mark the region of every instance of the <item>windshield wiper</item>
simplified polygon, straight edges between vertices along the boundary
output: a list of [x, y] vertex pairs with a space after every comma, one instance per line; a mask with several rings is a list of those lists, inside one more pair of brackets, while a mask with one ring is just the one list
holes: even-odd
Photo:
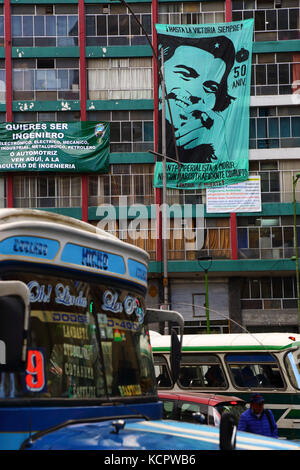
[[142, 414], [131, 414], [129, 415], [122, 415], [101, 417], [89, 418], [82, 418], [78, 419], [68, 420], [59, 424], [37, 432], [24, 441], [20, 447], [20, 450], [25, 450], [31, 447], [36, 440], [47, 435], [57, 431], [71, 425], [97, 423], [106, 421], [110, 420], [139, 419], [143, 419], [148, 421], [151, 419], [147, 416]]

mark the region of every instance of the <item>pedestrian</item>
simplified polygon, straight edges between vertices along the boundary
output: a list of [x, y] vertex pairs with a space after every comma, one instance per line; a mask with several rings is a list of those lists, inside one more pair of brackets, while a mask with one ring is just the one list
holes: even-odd
[[250, 408], [241, 414], [239, 419], [238, 430], [244, 431], [271, 437], [278, 438], [278, 431], [276, 423], [273, 415], [271, 411], [264, 408], [264, 399], [262, 395], [258, 393], [254, 393], [250, 398]]

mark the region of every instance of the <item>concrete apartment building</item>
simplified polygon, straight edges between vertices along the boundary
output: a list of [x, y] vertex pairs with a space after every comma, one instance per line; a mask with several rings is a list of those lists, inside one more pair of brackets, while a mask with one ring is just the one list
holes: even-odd
[[[121, 238], [147, 250], [150, 256], [148, 304], [157, 307], [163, 302], [163, 247], [157, 204], [162, 203], [162, 190], [153, 189], [155, 154], [158, 136], [158, 79], [152, 51], [144, 32], [145, 30], [156, 48], [155, 23], [174, 24], [198, 24], [217, 23], [254, 18], [254, 34], [250, 112], [249, 166], [250, 175], [260, 175], [262, 206], [261, 212], [207, 214], [205, 190], [167, 190], [167, 204], [192, 208], [186, 221], [170, 217], [168, 241], [168, 296], [170, 308], [183, 312], [186, 323], [186, 332], [206, 332], [204, 270], [198, 260], [199, 255], [213, 258], [208, 273], [211, 332], [242, 331], [239, 324], [251, 331], [298, 331], [297, 294], [294, 257], [293, 179], [300, 170], [300, 0], [151, 1], [139, 0], [128, 3], [130, 10], [121, 1], [57, 0], [53, 2], [28, 0], [3, 0], [0, 5], [0, 122], [29, 123], [48, 122], [105, 121], [110, 122], [110, 164], [108, 173], [94, 174], [18, 170], [0, 173], [1, 207], [20, 207], [41, 208], [72, 216], [96, 225], [106, 220], [108, 229]], [[142, 205], [146, 210], [138, 227], [139, 237], [135, 240], [134, 205]], [[300, 246], [300, 181], [296, 187], [297, 237]], [[115, 208], [116, 220], [110, 222], [105, 207]], [[198, 209], [204, 217], [199, 227], [197, 222]], [[145, 29], [140, 28], [132, 11]]]

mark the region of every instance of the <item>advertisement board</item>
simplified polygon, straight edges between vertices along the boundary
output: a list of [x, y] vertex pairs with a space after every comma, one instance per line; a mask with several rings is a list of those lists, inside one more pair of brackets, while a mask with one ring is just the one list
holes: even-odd
[[260, 175], [255, 176], [250, 176], [247, 181], [222, 187], [208, 188], [206, 190], [206, 209], [207, 213], [221, 213], [252, 212], [261, 212], [261, 192]]
[[27, 171], [70, 172], [86, 173], [91, 172], [108, 172], [109, 158], [109, 123], [101, 122], [57, 122], [13, 123], [8, 122], [0, 123], [0, 149], [1, 153], [0, 166], [0, 171], [5, 172]]

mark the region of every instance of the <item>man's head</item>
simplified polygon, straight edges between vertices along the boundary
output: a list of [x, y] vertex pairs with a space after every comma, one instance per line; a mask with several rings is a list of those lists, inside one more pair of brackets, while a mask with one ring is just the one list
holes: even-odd
[[220, 385], [224, 383], [224, 379], [223, 378], [222, 373], [219, 366], [217, 365], [212, 365], [208, 370], [205, 375], [206, 378], [211, 385]]
[[[183, 38], [164, 35], [159, 35], [159, 41], [164, 58], [165, 80], [167, 88], [167, 93], [172, 95], [168, 98], [181, 100], [183, 107], [200, 102], [205, 100], [206, 110], [220, 111], [224, 111], [229, 105], [234, 98], [228, 95], [227, 79], [235, 61], [235, 50], [232, 41], [224, 36], [220, 36], [204, 38]], [[172, 82], [177, 83], [177, 86], [173, 86]], [[159, 60], [161, 60], [161, 51], [159, 55]], [[201, 103], [198, 108], [201, 110]]]
[[250, 401], [250, 406], [254, 413], [257, 414], [261, 414], [264, 408], [264, 400], [263, 396], [258, 393], [254, 393], [250, 398], [249, 403]]

